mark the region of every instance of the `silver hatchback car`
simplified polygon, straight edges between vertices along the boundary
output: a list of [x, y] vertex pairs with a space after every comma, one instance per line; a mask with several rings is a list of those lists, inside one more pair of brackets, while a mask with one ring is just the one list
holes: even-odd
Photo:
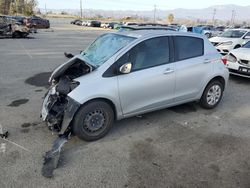
[[45, 97], [42, 107], [41, 115], [43, 119], [53, 131], [57, 131], [61, 135], [71, 133], [86, 141], [91, 141], [99, 139], [106, 135], [112, 126], [114, 121], [133, 116], [193, 101], [199, 101], [202, 107], [209, 109], [215, 108], [220, 102], [229, 77], [229, 73], [224, 64], [221, 56], [209, 41], [204, 37], [200, 35], [189, 33], [175, 32], [160, 30], [143, 30], [139, 31], [135, 31], [104, 34], [95, 40], [85, 51], [71, 59], [54, 70], [49, 80], [51, 86]]

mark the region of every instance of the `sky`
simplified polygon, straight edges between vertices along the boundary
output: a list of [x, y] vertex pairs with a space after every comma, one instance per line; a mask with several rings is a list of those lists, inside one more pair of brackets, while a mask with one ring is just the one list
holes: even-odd
[[[170, 1], [166, 0], [82, 0], [83, 9], [92, 9], [115, 10], [152, 10], [155, 4], [157, 9], [169, 10], [179, 8], [195, 9], [204, 8], [215, 5], [234, 4], [244, 6], [250, 5], [250, 1], [249, 3], [248, 0], [204, 0], [206, 1], [200, 0], [174, 0]], [[40, 8], [44, 8], [46, 3], [47, 9], [79, 9], [80, 5], [80, 0], [38, 0], [39, 5], [37, 6]]]

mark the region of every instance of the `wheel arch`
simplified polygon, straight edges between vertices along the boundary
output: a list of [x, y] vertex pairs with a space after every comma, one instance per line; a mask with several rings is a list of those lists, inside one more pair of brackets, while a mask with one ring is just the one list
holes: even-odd
[[114, 113], [114, 119], [117, 120], [118, 118], [118, 114], [117, 116], [118, 112], [117, 114], [117, 109], [114, 103], [109, 99], [101, 97], [97, 97], [99, 98], [94, 98], [87, 101], [82, 104], [81, 104], [80, 108], [84, 106], [89, 103], [94, 102], [92, 101], [96, 101], [100, 100], [98, 101], [103, 101], [110, 105]]
[[223, 91], [224, 91], [226, 83], [225, 79], [221, 76], [216, 76], [212, 78], [206, 85], [206, 86], [203, 91], [204, 92], [206, 88], [211, 82], [215, 81], [219, 81], [223, 86]]

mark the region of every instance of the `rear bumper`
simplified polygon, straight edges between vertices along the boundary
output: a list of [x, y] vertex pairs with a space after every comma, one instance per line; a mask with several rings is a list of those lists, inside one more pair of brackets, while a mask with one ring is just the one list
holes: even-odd
[[239, 76], [243, 77], [250, 78], [250, 72], [246, 73], [248, 72], [245, 72], [239, 71], [240, 66], [241, 67], [245, 67], [246, 69], [250, 69], [250, 67], [246, 67], [242, 65], [241, 65], [237, 62], [232, 62], [228, 61], [226, 66], [228, 69], [230, 74], [233, 75]]

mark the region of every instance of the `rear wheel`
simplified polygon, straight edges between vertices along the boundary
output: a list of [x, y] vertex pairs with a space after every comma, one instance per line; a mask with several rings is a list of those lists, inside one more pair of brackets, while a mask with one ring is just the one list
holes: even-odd
[[223, 94], [223, 84], [219, 81], [215, 80], [215, 81], [210, 82], [207, 86], [200, 100], [200, 104], [203, 108], [208, 109], [212, 109], [216, 107], [218, 105], [222, 98]]
[[114, 120], [114, 114], [113, 110], [109, 104], [104, 101], [100, 100], [96, 101], [93, 101], [88, 103], [82, 107], [80, 109], [77, 113], [73, 121], [73, 126], [72, 124], [73, 132], [74, 134], [81, 139], [87, 141], [94, 141], [99, 139], [105, 136], [111, 128], [113, 124]]

